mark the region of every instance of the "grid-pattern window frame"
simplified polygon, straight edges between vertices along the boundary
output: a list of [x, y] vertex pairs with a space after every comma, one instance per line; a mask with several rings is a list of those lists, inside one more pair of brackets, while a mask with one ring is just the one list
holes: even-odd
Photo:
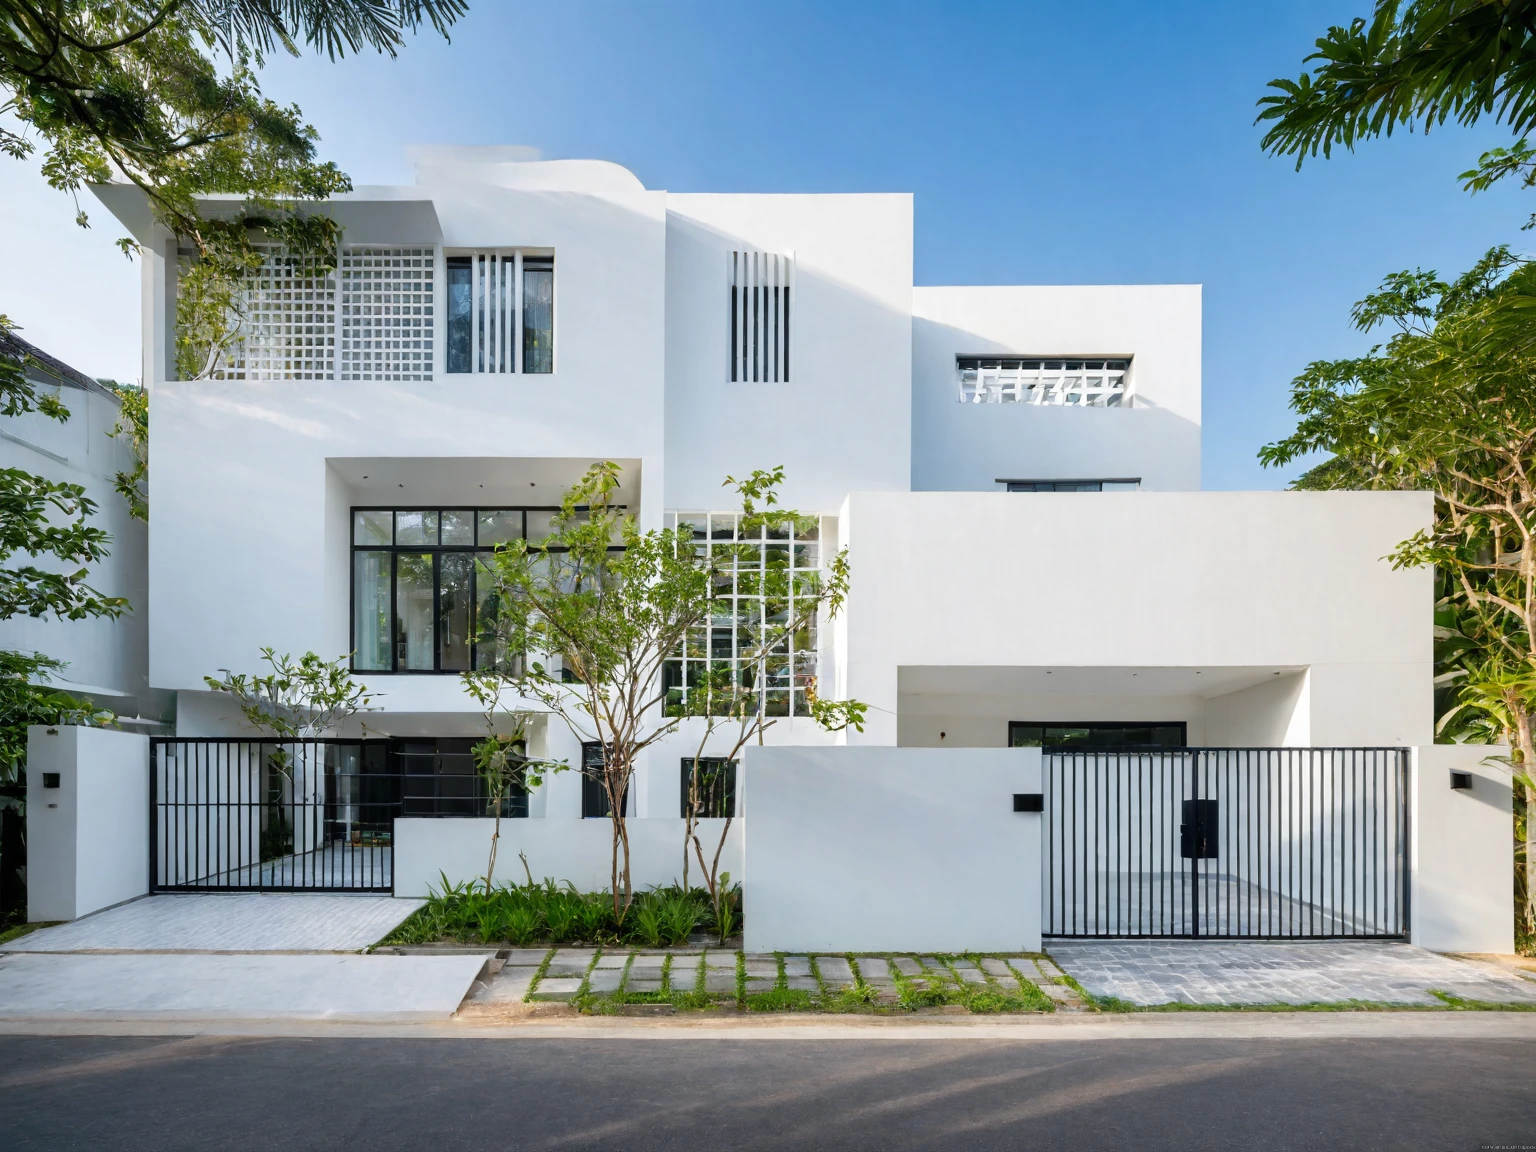
[[956, 360], [959, 403], [1016, 403], [1040, 406], [1129, 407], [1133, 404], [1129, 358], [1025, 357], [995, 357], [959, 356]]
[[236, 336], [211, 374], [217, 380], [328, 380], [334, 378], [336, 346], [336, 276], [332, 261], [324, 253], [292, 254], [279, 244], [256, 244], [262, 256], [262, 267], [246, 275], [240, 293], [241, 319]]
[[736, 383], [787, 383], [791, 373], [791, 297], [799, 298], [794, 290], [794, 254], [747, 250], [728, 251], [727, 270], [729, 293], [729, 381]]
[[[459, 663], [475, 667], [494, 667], [502, 657], [479, 642], [480, 614], [482, 605], [481, 564], [503, 542], [520, 537], [537, 539], [548, 535], [547, 523], [559, 509], [546, 506], [410, 507], [390, 506], [356, 506], [351, 509], [350, 630], [351, 670], [368, 675], [394, 675], [458, 674], [467, 669]], [[432, 635], [432, 667], [401, 667], [401, 617], [399, 601], [400, 557], [431, 557], [432, 584]], [[467, 555], [473, 559], [468, 566], [468, 660], [444, 667], [443, 556]], [[387, 564], [387, 613], [388, 656], [385, 667], [370, 666], [375, 662], [358, 656], [362, 640], [360, 592], [366, 593], [365, 576], [369, 564]], [[445, 542], [444, 513], [469, 515], [474, 530], [468, 540]], [[431, 540], [404, 539], [401, 517], [435, 517]], [[376, 517], [389, 516], [388, 543], [365, 537], [363, 516]], [[495, 516], [502, 531], [487, 532], [487, 517]]]
[[[727, 670], [732, 683], [750, 689], [758, 655], [784, 626], [804, 609], [805, 599], [822, 582], [820, 518], [808, 517], [795, 526], [756, 524], [744, 527], [741, 512], [669, 512], [668, 527], [689, 529], [700, 556], [715, 572], [715, 612], [687, 638], [683, 651], [664, 664], [663, 679], [671, 704], [686, 704], [690, 693], [708, 673]], [[799, 634], [787, 636], [766, 658], [765, 711], [768, 716], [809, 716], [808, 691], [813, 689], [818, 666], [818, 622], [814, 617]]]
[[376, 381], [429, 381], [433, 378], [434, 330], [434, 249], [430, 246], [405, 247], [349, 246], [342, 251], [340, 262], [340, 312], [341, 322], [340, 379], [345, 380]]

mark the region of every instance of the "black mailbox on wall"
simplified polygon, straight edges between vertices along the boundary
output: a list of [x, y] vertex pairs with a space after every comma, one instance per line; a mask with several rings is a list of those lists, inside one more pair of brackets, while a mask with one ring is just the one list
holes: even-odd
[[1216, 859], [1219, 851], [1218, 824], [1218, 801], [1213, 799], [1187, 799], [1182, 801], [1182, 822], [1180, 826], [1180, 855], [1186, 859]]
[[1043, 800], [1043, 793], [1022, 793], [1013, 795], [1013, 812], [1027, 812], [1042, 813], [1044, 809]]

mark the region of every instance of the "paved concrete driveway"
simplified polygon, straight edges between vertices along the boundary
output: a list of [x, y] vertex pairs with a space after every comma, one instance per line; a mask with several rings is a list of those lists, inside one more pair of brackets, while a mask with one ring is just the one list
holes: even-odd
[[169, 894], [148, 897], [22, 937], [0, 946], [0, 952], [355, 952], [377, 942], [425, 902], [381, 896], [265, 893], [261, 894]]
[[1174, 1003], [1221, 1005], [1336, 1002], [1354, 1000], [1445, 1007], [1429, 990], [1434, 989], [1472, 1000], [1536, 1004], [1536, 981], [1490, 965], [1454, 959], [1403, 943], [1318, 941], [1298, 942], [1048, 940], [1046, 949], [1061, 967], [1093, 995], [1112, 996], [1141, 1006]]

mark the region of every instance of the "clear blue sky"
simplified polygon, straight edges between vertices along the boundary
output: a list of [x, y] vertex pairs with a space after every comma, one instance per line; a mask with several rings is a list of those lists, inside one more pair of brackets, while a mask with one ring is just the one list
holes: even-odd
[[[412, 142], [532, 144], [550, 158], [599, 157], [627, 165], [650, 187], [687, 191], [910, 191], [916, 194], [916, 283], [1201, 282], [1204, 286], [1205, 487], [1281, 487], [1287, 477], [1257, 467], [1255, 449], [1288, 430], [1288, 380], [1311, 359], [1358, 353], [1372, 342], [1348, 328], [1348, 306], [1389, 271], [1416, 265], [1459, 271], [1494, 242], [1520, 244], [1536, 195], [1509, 188], [1471, 198], [1455, 177], [1507, 134], [1494, 127], [1399, 136], [1294, 172], [1292, 163], [1260, 154], [1253, 106], [1271, 77], [1293, 74], [1325, 26], [1368, 11], [1369, 0], [1254, 4], [1165, 2], [1038, 3], [633, 3], [568, 0], [534, 4], [476, 1], [448, 45], [423, 35], [394, 60], [274, 61], [264, 81], [273, 98], [297, 101], [322, 135], [322, 149], [362, 184], [412, 180], [401, 147]], [[95, 238], [104, 246], [116, 233], [103, 221]]]

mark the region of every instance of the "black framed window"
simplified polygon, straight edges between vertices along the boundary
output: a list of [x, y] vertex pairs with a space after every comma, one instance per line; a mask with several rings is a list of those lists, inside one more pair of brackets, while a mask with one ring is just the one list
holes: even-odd
[[[473, 748], [479, 738], [449, 737], [422, 737], [418, 738], [391, 738], [384, 744], [401, 789], [401, 815], [416, 817], [479, 817], [496, 815], [485, 784], [474, 763]], [[526, 788], [513, 786], [501, 800], [501, 816], [511, 818], [526, 818], [530, 812]]]
[[499, 249], [445, 256], [445, 369], [447, 373], [546, 374], [553, 373], [554, 303], [554, 256]]
[[[603, 745], [598, 741], [582, 742], [582, 818], [609, 818], [611, 809], [603, 772], [605, 761]], [[622, 801], [626, 815], [632, 815], [628, 801], [628, 789], [627, 784]]]
[[1142, 750], [1175, 749], [1187, 746], [1187, 723], [1178, 721], [1152, 722], [1111, 722], [1107, 721], [1051, 722], [1013, 721], [1009, 723], [1009, 747], [1040, 747], [1050, 750], [1070, 750], [1082, 748]]
[[736, 810], [737, 761], [721, 757], [684, 757], [681, 763], [681, 811], [685, 818], [689, 815], [693, 776], [696, 768], [699, 780], [697, 791], [697, 817], [702, 818], [720, 818], [735, 817]]
[[489, 558], [496, 546], [521, 537], [537, 541], [550, 535], [550, 518], [559, 510], [551, 507], [500, 507], [492, 508], [352, 508], [352, 598], [351, 631], [353, 671], [376, 673], [453, 673], [497, 666], [507, 654], [477, 640], [477, 630], [496, 613], [495, 591], [486, 571]]

